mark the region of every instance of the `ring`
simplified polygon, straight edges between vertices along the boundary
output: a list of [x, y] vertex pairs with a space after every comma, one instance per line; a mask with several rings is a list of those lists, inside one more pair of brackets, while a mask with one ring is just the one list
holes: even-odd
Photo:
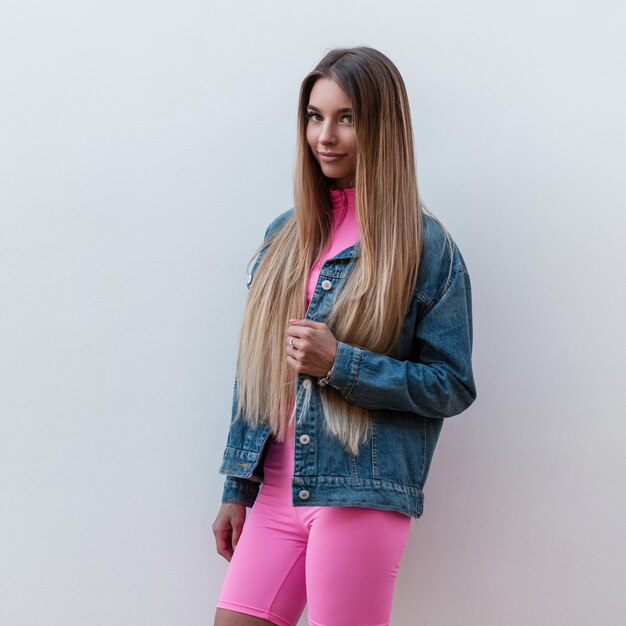
[[291, 336], [288, 344], [291, 349], [295, 349], [293, 344], [294, 338], [292, 337]]

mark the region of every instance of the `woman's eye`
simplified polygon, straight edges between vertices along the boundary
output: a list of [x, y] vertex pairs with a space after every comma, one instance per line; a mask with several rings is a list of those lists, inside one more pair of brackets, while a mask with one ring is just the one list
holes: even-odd
[[[347, 113], [340, 116], [340, 121], [344, 121], [349, 124], [353, 124], [353, 118], [352, 114]], [[316, 112], [311, 111], [306, 113], [307, 119], [315, 119], [315, 121], [320, 121], [314, 118], [321, 118], [320, 114]]]

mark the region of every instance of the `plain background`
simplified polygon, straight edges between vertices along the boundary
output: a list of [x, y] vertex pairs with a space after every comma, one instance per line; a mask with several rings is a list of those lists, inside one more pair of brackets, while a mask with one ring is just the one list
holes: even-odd
[[246, 266], [271, 218], [290, 207], [298, 88], [304, 75], [334, 46], [369, 45], [384, 51], [400, 69], [410, 94], [422, 200], [445, 222], [466, 257], [474, 288], [475, 366], [479, 398], [467, 412], [446, 422], [427, 485], [425, 514], [413, 528], [397, 582], [392, 623], [398, 626], [578, 626], [622, 624], [625, 606], [625, 375], [626, 193], [624, 188], [626, 15], [622, 1], [433, 2], [262, 2], [9, 0], [3, 3], [0, 38], [0, 620], [5, 626], [203, 626], [211, 623], [226, 564], [215, 552], [210, 526], [219, 507], [223, 478], [217, 474], [230, 416], [236, 343], [246, 290]]

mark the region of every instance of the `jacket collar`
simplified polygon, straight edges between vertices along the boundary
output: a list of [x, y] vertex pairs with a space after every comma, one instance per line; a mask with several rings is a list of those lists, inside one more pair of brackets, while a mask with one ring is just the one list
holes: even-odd
[[346, 259], [357, 258], [360, 256], [360, 241], [357, 241], [356, 243], [349, 247], [341, 251], [331, 258], [327, 259], [327, 261], [332, 260]]

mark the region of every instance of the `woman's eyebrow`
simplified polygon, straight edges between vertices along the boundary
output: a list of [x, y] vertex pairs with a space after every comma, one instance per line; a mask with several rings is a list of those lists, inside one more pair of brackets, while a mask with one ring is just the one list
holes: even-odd
[[[352, 112], [352, 109], [349, 107], [338, 108], [337, 111], [339, 113]], [[308, 107], [306, 108], [311, 109], [320, 112], [319, 108], [313, 105], [310, 104], [306, 106]]]

